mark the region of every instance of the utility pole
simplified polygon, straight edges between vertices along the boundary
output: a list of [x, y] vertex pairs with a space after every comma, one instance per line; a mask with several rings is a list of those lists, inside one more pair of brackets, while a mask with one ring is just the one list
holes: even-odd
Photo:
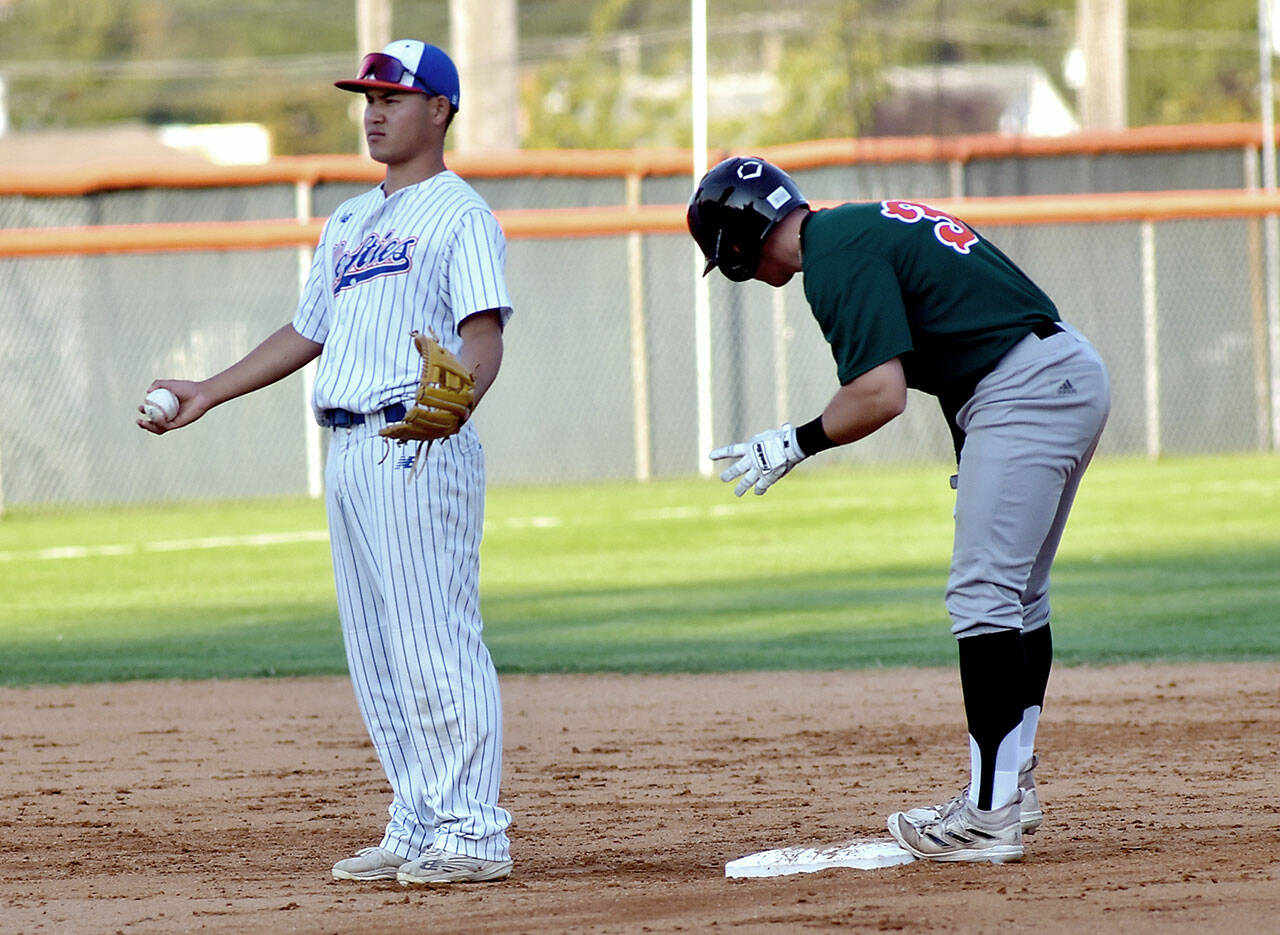
[[[1263, 217], [1263, 234], [1266, 332], [1268, 349], [1269, 395], [1271, 448], [1280, 452], [1280, 218], [1272, 214]], [[1277, 186], [1277, 172], [1275, 98], [1273, 83], [1273, 60], [1280, 42], [1277, 32], [1275, 0], [1259, 0], [1258, 17], [1262, 139], [1261, 144], [1262, 184], [1265, 191], [1274, 192]]]
[[[706, 261], [695, 244], [690, 251], [693, 261], [695, 352], [697, 423], [697, 449], [693, 454], [701, 476], [712, 474], [712, 464], [704, 455], [713, 445], [714, 420], [713, 416], [712, 343], [709, 281], [702, 271]], [[708, 129], [709, 115], [708, 88], [708, 17], [707, 0], [691, 0], [691, 96], [693, 152], [691, 186], [696, 186], [708, 169]]]
[[1078, 92], [1078, 106], [1081, 125], [1085, 129], [1124, 129], [1127, 124], [1127, 0], [1077, 0], [1077, 40], [1083, 64], [1082, 84]]
[[[391, 0], [356, 0], [356, 56], [353, 64], [358, 64], [365, 54], [383, 49], [391, 40]], [[363, 131], [363, 96], [357, 94], [350, 104], [351, 117], [358, 129], [358, 140], [359, 150], [362, 155], [368, 155], [367, 141]]]
[[391, 41], [390, 29], [391, 25], [391, 9], [390, 0], [356, 0], [356, 26], [357, 52], [362, 55], [381, 49]]
[[519, 144], [517, 41], [517, 0], [450, 0], [451, 43], [448, 49], [458, 68], [461, 86], [460, 113], [451, 134], [459, 151], [470, 151], [517, 148]]

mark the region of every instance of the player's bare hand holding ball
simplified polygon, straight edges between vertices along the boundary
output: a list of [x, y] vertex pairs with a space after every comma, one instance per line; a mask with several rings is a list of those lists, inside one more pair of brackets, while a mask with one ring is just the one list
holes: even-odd
[[148, 390], [148, 399], [158, 390], [166, 390], [177, 400], [178, 408], [171, 417], [162, 410], [152, 413], [147, 410], [147, 401], [138, 406], [137, 426], [158, 436], [195, 422], [211, 409], [225, 402], [274, 383], [290, 375], [318, 357], [324, 345], [302, 337], [287, 323], [262, 342], [239, 361], [222, 371], [200, 381], [162, 379], [153, 381]]
[[187, 381], [164, 381], [163, 385], [158, 381], [153, 383], [138, 411], [142, 416], [136, 421], [140, 427], [155, 434], [162, 434], [167, 431], [190, 423], [200, 416], [207, 407], [199, 404], [198, 385]]
[[180, 406], [178, 398], [168, 389], [161, 387], [148, 393], [143, 403], [142, 410], [148, 421], [154, 422], [172, 420], [177, 414]]

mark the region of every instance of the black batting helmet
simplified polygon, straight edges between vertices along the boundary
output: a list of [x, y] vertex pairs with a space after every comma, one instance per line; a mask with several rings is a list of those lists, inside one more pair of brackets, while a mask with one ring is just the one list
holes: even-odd
[[690, 200], [687, 216], [689, 230], [707, 259], [704, 275], [717, 266], [726, 277], [735, 282], [747, 281], [753, 277], [759, 264], [763, 242], [776, 224], [798, 207], [806, 206], [807, 202], [792, 179], [784, 172], [763, 159], [755, 157], [732, 157], [720, 163], [705, 174]]

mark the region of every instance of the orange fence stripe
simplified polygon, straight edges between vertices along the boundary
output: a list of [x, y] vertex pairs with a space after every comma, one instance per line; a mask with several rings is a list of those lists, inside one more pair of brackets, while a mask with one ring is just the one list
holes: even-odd
[[[1155, 126], [1112, 131], [1089, 131], [1058, 137], [1021, 137], [996, 133], [953, 137], [903, 137], [821, 140], [754, 148], [753, 155], [764, 156], [787, 170], [864, 163], [963, 161], [979, 158], [1081, 155], [1261, 147], [1262, 128], [1256, 123]], [[350, 155], [280, 157], [258, 166], [122, 166], [68, 170], [6, 170], [0, 180], [0, 195], [76, 196], [115, 189], [212, 187], [331, 182], [378, 183], [383, 177], [384, 167], [364, 157]], [[625, 150], [518, 150], [447, 154], [447, 163], [465, 177], [572, 177], [673, 176], [691, 173], [692, 155], [688, 148]], [[730, 154], [725, 150], [708, 152], [711, 165]]]
[[322, 219], [306, 223], [285, 219], [269, 221], [205, 222], [121, 225], [69, 228], [37, 228], [0, 230], [0, 256], [50, 256], [57, 255], [217, 250], [244, 250], [289, 247], [316, 243], [320, 234]]
[[1015, 196], [986, 198], [930, 199], [928, 203], [974, 224], [1011, 225], [1141, 221], [1167, 221], [1185, 219], [1257, 217], [1280, 213], [1280, 191], [1205, 190], [1193, 191], [1106, 193], [1048, 196]]
[[[929, 199], [930, 204], [977, 226], [1136, 221], [1164, 221], [1195, 218], [1257, 217], [1280, 213], [1280, 192], [1242, 191], [1231, 190], [950, 199]], [[252, 250], [315, 245], [320, 235], [323, 218], [304, 222], [281, 219], [261, 221], [172, 223], [63, 228], [0, 229], [0, 257], [213, 250]], [[637, 207], [600, 207], [504, 210], [496, 213], [509, 238], [581, 238], [630, 234], [685, 234], [685, 205], [654, 205]], [[836, 202], [820, 202], [814, 207], [832, 207]]]
[[586, 237], [620, 235], [631, 233], [687, 233], [685, 206], [661, 205], [646, 205], [638, 207], [602, 207], [504, 210], [495, 212], [508, 236], [514, 238]]

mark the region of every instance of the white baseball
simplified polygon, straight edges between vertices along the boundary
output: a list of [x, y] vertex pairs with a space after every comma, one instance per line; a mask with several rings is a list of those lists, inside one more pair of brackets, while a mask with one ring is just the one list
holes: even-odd
[[144, 403], [144, 411], [148, 421], [171, 420], [177, 415], [179, 408], [179, 400], [171, 391], [165, 388], [159, 388], [147, 394]]

